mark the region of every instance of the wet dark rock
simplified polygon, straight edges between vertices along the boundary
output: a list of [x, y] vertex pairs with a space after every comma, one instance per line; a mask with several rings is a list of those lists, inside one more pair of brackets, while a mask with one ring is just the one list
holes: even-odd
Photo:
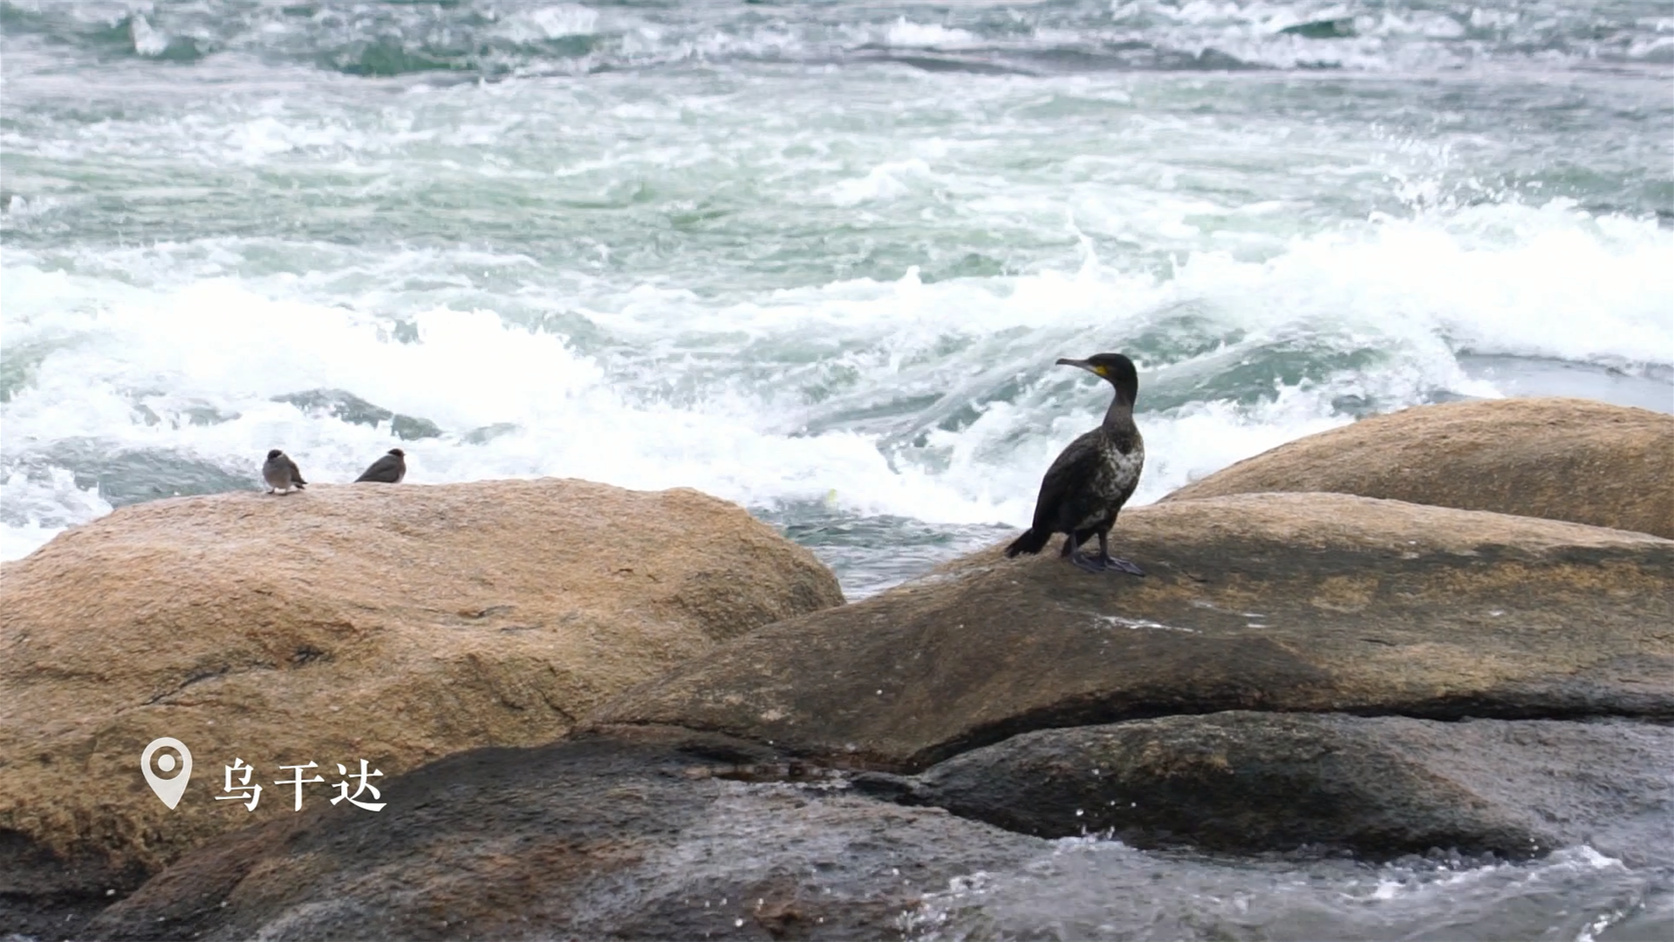
[[390, 419], [394, 413], [341, 389], [315, 389], [273, 396], [272, 401], [290, 404], [307, 413], [324, 415], [337, 418], [348, 423], [373, 426]]
[[54, 467], [71, 469], [77, 488], [97, 488], [99, 496], [116, 508], [164, 498], [256, 489], [260, 480], [254, 469], [241, 474], [175, 449], [144, 448], [134, 449], [120, 447], [108, 441], [91, 438], [69, 438], [55, 443], [48, 449], [21, 455], [16, 468], [33, 477], [48, 477]]
[[441, 428], [429, 420], [397, 414], [392, 417], [391, 424], [391, 431], [394, 436], [404, 440], [416, 440], [439, 437], [443, 434]]
[[1351, 38], [1357, 35], [1355, 20], [1351, 17], [1312, 21], [1293, 25], [1279, 30], [1280, 35], [1296, 35], [1304, 38], [1317, 39]]
[[366, 939], [515, 938], [842, 939], [891, 937], [924, 895], [976, 870], [1011, 867], [1044, 851], [1046, 843], [932, 809], [904, 808], [860, 798], [826, 785], [748, 784], [754, 778], [783, 774], [788, 760], [770, 747], [678, 730], [637, 728], [529, 749], [485, 749], [450, 757], [386, 783], [384, 812], [320, 805], [294, 818], [229, 834], [188, 855], [102, 915], [83, 932], [88, 939]]
[[443, 430], [430, 420], [399, 414], [374, 404], [342, 389], [316, 389], [276, 396], [271, 401], [293, 404], [308, 414], [332, 417], [348, 423], [375, 427], [384, 422], [389, 422], [391, 434], [404, 440], [413, 440], [440, 437]]
[[1363, 857], [1386, 858], [1438, 849], [1515, 858], [1537, 856], [1559, 846], [1587, 843], [1608, 854], [1642, 862], [1647, 854], [1674, 863], [1674, 781], [1668, 774], [1674, 753], [1674, 728], [1626, 721], [1577, 722], [1481, 720], [1451, 723], [1395, 717], [1229, 712], [1032, 732], [946, 760], [914, 778], [871, 774], [856, 785], [877, 797], [913, 804], [929, 804], [1026, 834], [1055, 837], [1108, 832], [1136, 847], [1181, 844], [1232, 852], [1286, 851], [1309, 846], [1350, 850]]
[[86, 923], [119, 896], [126, 896], [145, 879], [145, 871], [136, 865], [118, 866], [97, 857], [64, 858], [39, 841], [17, 830], [0, 829], [0, 931], [43, 940], [78, 937]]

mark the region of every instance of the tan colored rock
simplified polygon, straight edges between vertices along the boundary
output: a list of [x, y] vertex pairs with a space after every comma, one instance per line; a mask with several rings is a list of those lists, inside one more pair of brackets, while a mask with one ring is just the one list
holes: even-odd
[[1371, 418], [1282, 445], [1183, 487], [1163, 500], [1172, 501], [1257, 492], [1327, 491], [1451, 507], [1571, 521], [1674, 538], [1674, 415], [1574, 398], [1515, 398], [1424, 406]]
[[933, 575], [858, 603], [768, 626], [624, 695], [595, 713], [596, 722], [676, 725], [766, 741], [817, 759], [907, 771], [1028, 730], [1223, 710], [1342, 712], [1437, 718], [1674, 717], [1674, 542], [1629, 531], [1335, 494], [1252, 494], [1154, 505], [1125, 512], [1113, 533], [1113, 550], [1145, 567], [1148, 577], [1084, 573], [1051, 553], [1006, 561], [997, 547], [963, 558]]
[[[62, 535], [29, 557], [0, 569], [0, 829], [70, 859], [105, 856], [108, 869], [153, 869], [209, 835], [294, 813], [294, 787], [279, 786], [281, 764], [316, 762], [325, 782], [304, 789], [304, 808], [336, 796], [337, 762], [356, 772], [362, 757], [388, 778], [444, 754], [479, 746], [536, 744], [558, 738], [604, 699], [760, 625], [842, 603], [839, 587], [827, 568], [737, 507], [691, 490], [636, 492], [580, 481], [547, 479], [430, 486], [318, 486], [283, 498], [249, 493], [169, 500], [128, 507]], [[140, 756], [148, 741], [175, 736], [191, 749], [195, 768], [182, 802], [171, 812], [151, 793], [141, 775]], [[253, 766], [263, 791], [256, 811], [221, 799], [225, 766], [237, 758]]]

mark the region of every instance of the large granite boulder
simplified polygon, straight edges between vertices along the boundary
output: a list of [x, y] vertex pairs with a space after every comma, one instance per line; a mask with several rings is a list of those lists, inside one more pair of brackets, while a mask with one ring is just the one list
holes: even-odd
[[1164, 499], [1172, 501], [1257, 492], [1334, 492], [1568, 521], [1674, 537], [1674, 415], [1573, 398], [1516, 398], [1424, 406], [1370, 418], [1282, 445], [1187, 485]]
[[911, 779], [865, 772], [861, 786], [908, 804], [930, 804], [1019, 832], [1051, 837], [1107, 832], [1136, 847], [1182, 844], [1230, 852], [1286, 851], [1311, 846], [1352, 850], [1362, 857], [1388, 857], [1438, 848], [1515, 858], [1542, 855], [1557, 847], [1585, 844], [1638, 865], [1674, 863], [1674, 727], [1633, 721], [1474, 720], [1451, 722], [1387, 716], [1237, 711], [1030, 732], [954, 757]]
[[751, 784], [751, 778], [783, 778], [793, 773], [782, 755], [767, 747], [676, 730], [635, 729], [529, 749], [488, 749], [452, 756], [386, 784], [387, 809], [377, 814], [323, 804], [294, 819], [222, 837], [184, 857], [77, 934], [90, 939], [308, 940], [325, 938], [626, 939], [842, 939], [894, 937], [925, 896], [970, 873], [1016, 865], [1047, 850], [1047, 842], [929, 809], [903, 808], [847, 794], [826, 784]]
[[1164, 503], [1125, 512], [1114, 534], [1116, 550], [1145, 567], [1148, 577], [1085, 573], [1051, 554], [1006, 560], [996, 548], [964, 558], [933, 575], [858, 603], [783, 621], [717, 648], [600, 708], [598, 722], [680, 725], [769, 742], [825, 762], [912, 772], [959, 753], [1035, 729], [1234, 710], [1509, 718], [1674, 717], [1674, 540], [1569, 523], [1336, 494], [1267, 493]]
[[[46, 894], [42, 873], [58, 873], [68, 893], [103, 891], [155, 868], [213, 834], [296, 813], [284, 765], [316, 762], [325, 782], [307, 785], [308, 801], [324, 803], [362, 758], [388, 778], [449, 753], [483, 746], [535, 744], [559, 738], [603, 700], [758, 626], [842, 603], [836, 579], [810, 554], [732, 505], [687, 489], [645, 494], [581, 481], [547, 479], [430, 486], [319, 486], [285, 497], [248, 493], [169, 500], [129, 507], [67, 532], [24, 560], [5, 564], [0, 622], [0, 845], [14, 850], [0, 866], [0, 894]], [[140, 757], [148, 742], [165, 735], [191, 749], [194, 771], [178, 808], [166, 808], [142, 778]], [[254, 811], [223, 796], [225, 767], [237, 759], [250, 766], [264, 791]]]

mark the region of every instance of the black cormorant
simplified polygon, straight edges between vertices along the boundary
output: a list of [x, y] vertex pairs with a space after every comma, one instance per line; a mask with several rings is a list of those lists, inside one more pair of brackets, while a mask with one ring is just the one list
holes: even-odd
[[373, 463], [361, 476], [356, 479], [356, 483], [367, 482], [390, 483], [400, 483], [403, 479], [406, 471], [403, 449], [393, 448]]
[[267, 453], [267, 457], [262, 469], [262, 474], [269, 487], [269, 494], [277, 490], [288, 494], [293, 486], [298, 490], [304, 489], [305, 482], [296, 464], [279, 449], [272, 449]]
[[[1067, 533], [1062, 554], [1078, 567], [1091, 572], [1120, 571], [1143, 576], [1143, 571], [1132, 563], [1109, 555], [1108, 534], [1122, 506], [1134, 492], [1144, 463], [1143, 439], [1133, 420], [1133, 408], [1137, 391], [1137, 372], [1131, 360], [1122, 354], [1102, 353], [1085, 360], [1059, 359], [1056, 364], [1080, 367], [1110, 382], [1116, 393], [1100, 427], [1079, 436], [1063, 450], [1043, 477], [1031, 527], [1006, 548], [1006, 557], [1039, 552], [1054, 533]], [[1089, 557], [1078, 549], [1088, 537], [1098, 536], [1099, 554]]]

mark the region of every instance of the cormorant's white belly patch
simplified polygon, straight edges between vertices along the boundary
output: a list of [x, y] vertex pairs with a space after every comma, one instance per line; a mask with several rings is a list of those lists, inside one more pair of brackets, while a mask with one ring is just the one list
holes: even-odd
[[1093, 490], [1104, 498], [1102, 504], [1076, 524], [1075, 529], [1081, 531], [1103, 528], [1134, 490], [1144, 462], [1144, 451], [1142, 442], [1136, 442], [1134, 448], [1125, 454], [1113, 447], [1102, 446], [1100, 467], [1093, 480]]

